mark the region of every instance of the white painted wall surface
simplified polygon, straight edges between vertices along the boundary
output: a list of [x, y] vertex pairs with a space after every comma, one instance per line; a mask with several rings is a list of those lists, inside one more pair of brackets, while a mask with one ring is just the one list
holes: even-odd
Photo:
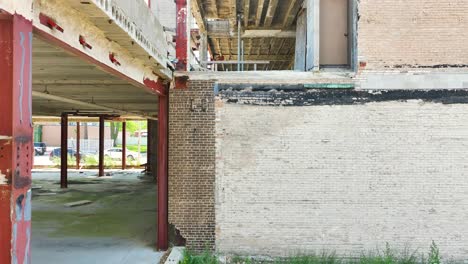
[[366, 250], [384, 249], [386, 241], [404, 250], [405, 246], [427, 252], [432, 239], [438, 244], [442, 255], [465, 259], [468, 255], [468, 144], [468, 105], [446, 105], [415, 102], [389, 102], [347, 106], [277, 107], [217, 103], [216, 223], [216, 247], [220, 252], [255, 255], [286, 255], [326, 250], [346, 255], [359, 254]]

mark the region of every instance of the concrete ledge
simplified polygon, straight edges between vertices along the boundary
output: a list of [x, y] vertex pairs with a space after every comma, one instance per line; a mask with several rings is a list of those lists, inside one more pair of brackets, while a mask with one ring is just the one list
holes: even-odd
[[169, 256], [165, 262], [165, 264], [178, 264], [182, 261], [184, 254], [185, 247], [173, 247]]

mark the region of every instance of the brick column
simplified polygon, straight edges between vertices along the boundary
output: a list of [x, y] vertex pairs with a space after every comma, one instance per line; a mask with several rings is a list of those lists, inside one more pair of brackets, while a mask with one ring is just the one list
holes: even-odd
[[215, 119], [213, 82], [207, 81], [190, 81], [187, 89], [170, 89], [169, 116], [169, 223], [174, 226], [185, 240], [188, 249], [201, 252], [207, 249], [214, 250], [215, 236], [215, 153]]

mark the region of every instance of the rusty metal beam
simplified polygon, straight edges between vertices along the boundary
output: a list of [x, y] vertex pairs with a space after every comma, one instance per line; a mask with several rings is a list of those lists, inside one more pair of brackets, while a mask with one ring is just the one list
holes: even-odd
[[176, 57], [177, 59], [176, 70], [183, 71], [187, 71], [188, 61], [188, 45], [187, 22], [187, 16], [188, 18], [187, 9], [187, 0], [176, 0], [176, 22], [177, 20], [176, 29]]
[[158, 205], [157, 248], [160, 250], [166, 250], [168, 247], [168, 114], [169, 100], [168, 96], [159, 96], [159, 107], [158, 136], [157, 179]]
[[68, 165], [67, 163], [68, 159], [68, 116], [65, 112], [61, 116], [61, 150], [60, 161], [61, 159], [60, 166], [61, 170], [60, 177], [61, 175], [60, 180], [61, 188], [68, 188], [68, 179], [67, 175]]
[[152, 172], [151, 160], [152, 150], [152, 142], [151, 137], [153, 132], [151, 128], [151, 120], [147, 120], [147, 174], [151, 174]]
[[100, 116], [99, 119], [99, 163], [98, 165], [99, 169], [98, 176], [100, 177], [104, 176], [104, 136], [105, 138], [104, 132], [104, 128], [105, 120], [103, 116]]
[[1, 75], [0, 90], [0, 202], [0, 263], [30, 263], [31, 259], [30, 251], [31, 227], [31, 172], [34, 147], [32, 143], [33, 136], [31, 95], [32, 85], [31, 71], [32, 55], [32, 23], [20, 15], [9, 15], [4, 13], [0, 22], [0, 71]]

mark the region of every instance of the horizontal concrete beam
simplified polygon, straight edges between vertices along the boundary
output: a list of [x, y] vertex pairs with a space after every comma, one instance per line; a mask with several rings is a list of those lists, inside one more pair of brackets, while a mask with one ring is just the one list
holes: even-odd
[[242, 38], [295, 38], [296, 36], [296, 32], [294, 31], [271, 30], [270, 30], [245, 30], [244, 35], [243, 33]]
[[[139, 113], [134, 113], [129, 111], [125, 111], [114, 107], [110, 107], [103, 105], [90, 103], [72, 99], [66, 98], [45, 93], [42, 92], [32, 91], [32, 96], [38, 98], [55, 101], [66, 103], [72, 106], [82, 107], [87, 108], [96, 109], [96, 113], [105, 111], [106, 114], [112, 114], [140, 116], [142, 115]], [[145, 118], [150, 119], [156, 119], [151, 116], [144, 116]]]

